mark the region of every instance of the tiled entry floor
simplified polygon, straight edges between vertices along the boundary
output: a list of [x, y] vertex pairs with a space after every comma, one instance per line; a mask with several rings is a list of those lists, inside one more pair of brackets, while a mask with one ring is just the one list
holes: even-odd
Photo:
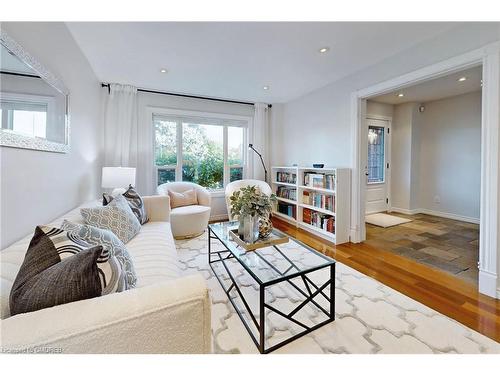
[[378, 227], [370, 224], [366, 224], [367, 236], [366, 244], [375, 246], [412, 259], [422, 263], [455, 275], [460, 278], [477, 285], [478, 281], [478, 270], [477, 265], [479, 253], [479, 225], [422, 214], [410, 215], [391, 213], [393, 215], [414, 220], [410, 222], [387, 228]]

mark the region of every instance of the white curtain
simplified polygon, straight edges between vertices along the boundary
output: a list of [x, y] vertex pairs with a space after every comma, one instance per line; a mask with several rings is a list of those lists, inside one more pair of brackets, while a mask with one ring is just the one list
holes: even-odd
[[140, 194], [155, 194], [153, 179], [154, 168], [153, 163], [153, 139], [151, 121], [138, 121], [138, 97], [137, 88], [129, 85], [110, 84], [110, 92], [105, 94], [104, 151], [104, 166], [136, 167], [136, 188]]
[[[268, 105], [264, 103], [255, 103], [255, 107], [253, 129], [253, 138], [252, 142], [256, 150], [261, 153], [267, 169], [268, 171], [268, 181], [270, 177], [269, 164], [269, 146], [268, 142], [269, 136], [269, 114]], [[260, 180], [264, 180], [264, 170], [259, 156], [250, 149], [250, 157], [253, 158], [253, 178]]]
[[104, 143], [104, 166], [108, 166], [137, 167], [137, 135], [138, 131], [137, 110], [137, 88], [130, 85], [110, 84], [109, 93], [105, 99]]

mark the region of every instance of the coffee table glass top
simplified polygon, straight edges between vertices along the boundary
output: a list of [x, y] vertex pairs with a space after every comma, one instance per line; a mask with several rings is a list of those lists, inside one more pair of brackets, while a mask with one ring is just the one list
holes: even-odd
[[[259, 283], [277, 282], [284, 280], [331, 265], [335, 263], [333, 259], [317, 251], [290, 236], [288, 243], [272, 246], [265, 247], [252, 251], [248, 251], [240, 246], [229, 237], [229, 230], [238, 229], [238, 221], [231, 222], [223, 222], [208, 225], [211, 231], [221, 242], [223, 246], [216, 246], [216, 241], [212, 241], [212, 253], [228, 250], [239, 262]], [[280, 235], [286, 235], [277, 229], [272, 229], [274, 233]], [[219, 256], [225, 257], [228, 256], [222, 253]]]

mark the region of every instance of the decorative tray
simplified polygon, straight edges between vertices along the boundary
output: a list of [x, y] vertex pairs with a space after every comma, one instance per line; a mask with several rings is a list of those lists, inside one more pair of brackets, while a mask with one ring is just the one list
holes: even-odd
[[252, 251], [256, 250], [260, 248], [267, 247], [275, 245], [287, 243], [289, 241], [289, 237], [284, 235], [277, 234], [273, 232], [267, 238], [263, 239], [259, 239], [253, 243], [248, 243], [244, 241], [239, 237], [238, 233], [238, 229], [232, 229], [234, 230], [229, 230], [229, 234], [230, 238], [243, 248], [248, 251]]

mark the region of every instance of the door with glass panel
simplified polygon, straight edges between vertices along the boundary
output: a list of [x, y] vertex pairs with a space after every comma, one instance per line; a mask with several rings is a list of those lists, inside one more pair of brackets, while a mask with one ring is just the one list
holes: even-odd
[[389, 121], [376, 119], [367, 118], [368, 134], [367, 146], [368, 150], [367, 179], [366, 196], [366, 214], [387, 211], [389, 208], [389, 169], [390, 165], [389, 158], [389, 136], [390, 134]]

